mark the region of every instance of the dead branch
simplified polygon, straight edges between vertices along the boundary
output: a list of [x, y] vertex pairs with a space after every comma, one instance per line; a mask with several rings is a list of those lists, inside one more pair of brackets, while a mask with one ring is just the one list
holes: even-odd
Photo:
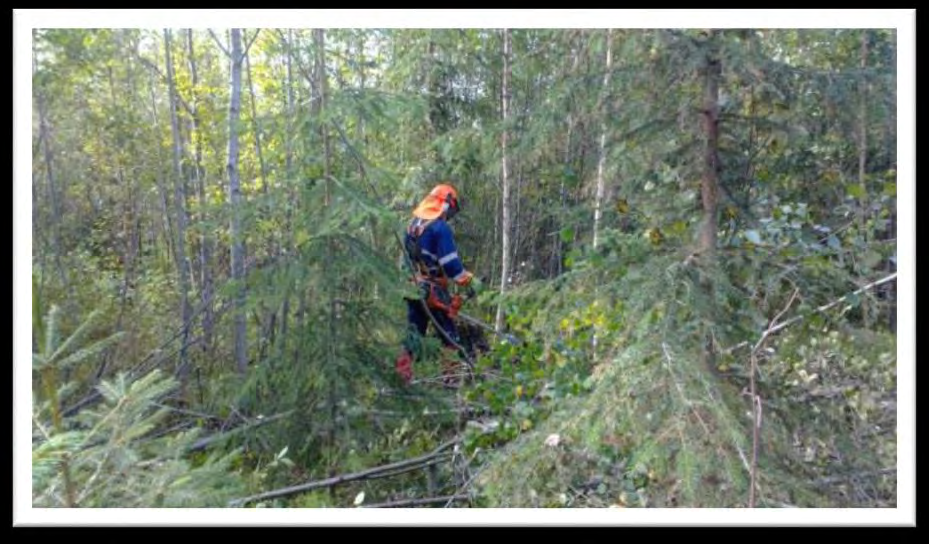
[[468, 500], [470, 497], [467, 495], [452, 495], [448, 496], [444, 496], [415, 499], [407, 499], [361, 506], [363, 508], [398, 508], [416, 506], [437, 503]]
[[832, 476], [821, 478], [813, 482], [813, 485], [820, 486], [824, 486], [865, 477], [873, 477], [890, 474], [896, 474], [897, 470], [896, 468], [888, 467], [880, 469], [867, 471], [862, 471], [857, 473], [842, 475]]
[[391, 471], [389, 471], [369, 477], [368, 479], [383, 478], [391, 477], [405, 473], [432, 467], [448, 459], [448, 454], [444, 452], [422, 464], [414, 465]]
[[[298, 71], [311, 86], [316, 86], [313, 78], [309, 73], [307, 69], [303, 64], [300, 55], [297, 55], [293, 58], [296, 62]], [[289, 48], [293, 49], [293, 44], [288, 42], [281, 30], [278, 30], [279, 37], [282, 42]]]
[[845, 395], [861, 387], [861, 383], [853, 383], [829, 387], [818, 387], [802, 395], [794, 396], [789, 399], [791, 403], [803, 403], [820, 399], [830, 399]]
[[[896, 279], [897, 274], [896, 272], [890, 275], [865, 286], [832, 302], [817, 308], [807, 314], [792, 318], [776, 326], [765, 331], [765, 337], [769, 336], [787, 327], [816, 313], [823, 312], [835, 306], [840, 304], [850, 297], [864, 292], [878, 286]], [[728, 354], [734, 351], [750, 345], [749, 340], [735, 345], [723, 351], [724, 354]]]
[[230, 501], [229, 507], [241, 506], [253, 502], [283, 497], [321, 488], [326, 488], [352, 481], [379, 477], [383, 477], [385, 473], [397, 473], [398, 469], [410, 467], [423, 468], [428, 462], [442, 455], [445, 450], [455, 445], [458, 441], [458, 437], [441, 445], [430, 453], [414, 458], [364, 470], [359, 472], [343, 475], [339, 475], [322, 480], [310, 482], [267, 492], [252, 496]]
[[[157, 75], [161, 82], [167, 84], [167, 76], [152, 62], [136, 51], [135, 58], [138, 60]], [[194, 114], [192, 107], [181, 97], [179, 92], [175, 91], [174, 96], [178, 103], [189, 115], [193, 116]]]
[[235, 434], [259, 427], [283, 418], [293, 413], [294, 409], [290, 411], [285, 412], [268, 417], [257, 418], [246, 424], [229, 430], [202, 438], [193, 444], [188, 449], [189, 452], [194, 452], [202, 450], [213, 444], [226, 439]]
[[[259, 34], [261, 29], [256, 29], [256, 31], [254, 35], [248, 42], [244, 49], [244, 53], [243, 51], [242, 56], [243, 60], [246, 55], [247, 55], [250, 48], [257, 38], [258, 34]], [[247, 34], [246, 33], [243, 29], [243, 35]]]
[[232, 55], [222, 43], [212, 30], [208, 30], [210, 35], [226, 56], [232, 59]]
[[752, 439], [752, 459], [750, 475], [749, 508], [755, 508], [755, 495], [757, 483], [757, 462], [760, 430], [762, 419], [762, 401], [759, 395], [757, 394], [755, 376], [757, 369], [757, 353], [776, 326], [781, 317], [788, 311], [799, 293], [799, 289], [795, 289], [790, 298], [783, 309], [771, 320], [767, 328], [758, 341], [753, 347], [750, 356], [750, 393], [752, 401], [753, 428]]

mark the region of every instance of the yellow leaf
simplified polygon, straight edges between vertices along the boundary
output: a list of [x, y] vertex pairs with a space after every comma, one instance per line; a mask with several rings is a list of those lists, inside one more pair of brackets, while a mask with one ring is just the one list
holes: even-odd
[[662, 241], [664, 237], [659, 228], [656, 227], [646, 230], [648, 237], [652, 244], [659, 245]]
[[298, 230], [295, 234], [294, 239], [294, 245], [299, 248], [301, 246], [307, 241], [311, 238], [307, 232], [302, 230]]
[[628, 213], [629, 207], [626, 198], [622, 198], [618, 199], [616, 207], [618, 212], [622, 214]]
[[521, 385], [517, 385], [516, 389], [516, 393], [515, 393], [517, 398], [521, 398], [523, 393], [523, 386]]
[[532, 424], [531, 420], [527, 419], [524, 419], [521, 424], [521, 428], [524, 432], [532, 428]]

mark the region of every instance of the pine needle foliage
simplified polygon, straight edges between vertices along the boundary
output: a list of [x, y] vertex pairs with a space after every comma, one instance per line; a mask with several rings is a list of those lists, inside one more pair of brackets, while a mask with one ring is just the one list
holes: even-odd
[[[531, 331], [581, 350], [587, 359], [586, 391], [564, 400], [545, 422], [519, 437], [492, 459], [477, 483], [489, 506], [516, 507], [605, 506], [610, 505], [660, 507], [738, 507], [747, 505], [752, 450], [750, 406], [737, 387], [705, 364], [703, 338], [704, 322], [735, 323], [749, 319], [750, 309], [733, 304], [737, 291], [726, 283], [725, 276], [682, 261], [679, 255], [654, 249], [640, 238], [612, 232], [601, 264], [592, 267], [589, 260], [558, 281], [540, 287], [531, 295], [542, 307], [526, 316]], [[800, 477], [785, 474], [777, 459], [784, 452], [767, 443], [758, 460], [762, 482], [775, 481], [791, 490], [789, 501], [770, 489], [763, 490], [759, 505], [796, 501], [808, 506], [824, 503], [823, 497]], [[724, 326], [712, 329], [720, 344], [740, 336]], [[784, 433], [777, 419], [765, 421], [765, 437]], [[728, 312], [729, 320], [710, 321], [712, 312]], [[711, 280], [715, 287], [710, 296], [702, 284]], [[596, 351], [590, 346], [593, 333], [598, 338]], [[595, 299], [591, 285], [599, 285]]]
[[43, 324], [48, 342], [42, 352], [34, 354], [34, 366], [45, 386], [33, 409], [33, 440], [32, 463], [33, 505], [37, 507], [217, 507], [242, 489], [242, 483], [231, 468], [238, 454], [234, 452], [221, 456], [211, 455], [193, 462], [187, 452], [200, 433], [197, 429], [158, 436], [171, 415], [164, 403], [178, 388], [177, 380], [156, 370], [133, 381], [124, 372], [98, 385], [103, 402], [64, 419], [57, 408], [64, 393], [73, 388], [72, 382], [56, 387], [63, 370], [71, 366], [92, 362], [117, 335], [86, 345], [82, 341], [95, 327], [94, 315], [83, 321], [79, 328], [62, 341], [58, 323], [58, 310], [53, 307]]

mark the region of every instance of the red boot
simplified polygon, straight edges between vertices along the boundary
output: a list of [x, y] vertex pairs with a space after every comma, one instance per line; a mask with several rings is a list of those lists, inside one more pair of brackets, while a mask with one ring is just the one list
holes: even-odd
[[413, 362], [411, 354], [407, 351], [403, 350], [396, 360], [396, 370], [405, 383], [409, 384], [413, 377], [412, 366], [412, 362]]

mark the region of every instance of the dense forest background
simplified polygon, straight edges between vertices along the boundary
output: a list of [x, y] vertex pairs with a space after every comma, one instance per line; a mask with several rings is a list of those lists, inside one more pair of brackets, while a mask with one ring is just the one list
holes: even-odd
[[[32, 507], [471, 507], [897, 508], [897, 34], [895, 29], [566, 29], [184, 28], [33, 29], [31, 38], [32, 256]], [[404, 387], [392, 368], [406, 325], [407, 276], [397, 239], [417, 202], [440, 181], [456, 185], [463, 210], [452, 222], [463, 261], [490, 286], [462, 311], [483, 326], [460, 322], [468, 340], [482, 347], [465, 384], [453, 391], [441, 388], [438, 339], [427, 339], [413, 385]]]

